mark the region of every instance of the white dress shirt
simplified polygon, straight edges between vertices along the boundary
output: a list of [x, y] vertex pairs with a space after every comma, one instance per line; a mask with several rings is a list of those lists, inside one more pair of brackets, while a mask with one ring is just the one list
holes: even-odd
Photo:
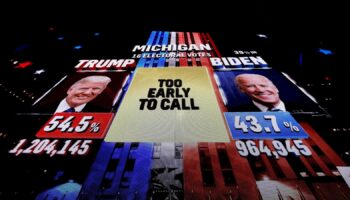
[[[63, 112], [68, 109], [71, 108], [67, 102], [65, 98], [60, 102], [60, 103], [57, 108], [55, 112], [55, 113], [59, 112]], [[75, 112], [81, 112], [82, 110], [86, 105], [87, 104], [82, 104], [82, 105], [75, 107], [74, 106]]]
[[[257, 102], [253, 101], [253, 104], [258, 107], [261, 111], [265, 112], [269, 111], [269, 107], [263, 105]], [[286, 109], [284, 104], [281, 100], [278, 105], [274, 107], [274, 109], [278, 109], [282, 111], [286, 111]]]

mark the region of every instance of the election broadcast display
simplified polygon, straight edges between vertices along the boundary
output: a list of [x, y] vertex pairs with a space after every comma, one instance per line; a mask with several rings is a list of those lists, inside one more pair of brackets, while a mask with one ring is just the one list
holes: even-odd
[[97, 199], [155, 200], [186, 199], [223, 199], [227, 200], [276, 199], [314, 200], [319, 199], [350, 199], [350, 167], [316, 130], [314, 120], [326, 120], [331, 117], [321, 105], [289, 75], [275, 69], [255, 50], [232, 50], [231, 55], [223, 55], [210, 34], [199, 32], [182, 32], [152, 31], [144, 44], [133, 44], [129, 58], [91, 59], [78, 60], [72, 67], [74, 73], [67, 74], [36, 99], [28, 112], [17, 114], [11, 123], [20, 125], [13, 127], [6, 143], [0, 147], [2, 160], [1, 181], [5, 199], [63, 200], [70, 199], [92, 200]]

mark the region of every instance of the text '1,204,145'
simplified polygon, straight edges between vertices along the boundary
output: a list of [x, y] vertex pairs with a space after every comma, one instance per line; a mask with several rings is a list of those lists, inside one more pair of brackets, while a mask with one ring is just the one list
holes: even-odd
[[55, 155], [85, 155], [89, 152], [91, 143], [92, 145], [92, 140], [75, 140], [77, 141], [69, 140], [60, 140], [54, 139], [56, 140], [42, 139], [36, 139], [29, 141], [26, 139], [21, 139], [13, 149], [9, 150], [9, 153], [14, 154], [17, 156], [21, 154], [43, 154], [45, 153], [51, 157]]

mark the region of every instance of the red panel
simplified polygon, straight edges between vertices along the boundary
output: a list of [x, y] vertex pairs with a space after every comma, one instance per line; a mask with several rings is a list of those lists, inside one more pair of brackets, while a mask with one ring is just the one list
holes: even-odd
[[[178, 44], [186, 44], [185, 39], [185, 37], [184, 32], [178, 32]], [[186, 57], [182, 58], [184, 57], [180, 57], [179, 60], [180, 67], [181, 66], [188, 66], [187, 58]]]
[[199, 157], [198, 148], [197, 144], [185, 144], [184, 147], [184, 156], [183, 160], [184, 164], [184, 194], [185, 198], [183, 199], [204, 199], [204, 193], [200, 165]]
[[99, 139], [104, 138], [108, 127], [110, 123], [114, 113], [64, 113], [55, 113], [45, 124], [39, 131], [36, 136], [40, 138], [74, 138], [95, 139]]
[[242, 199], [259, 199], [259, 194], [253, 172], [251, 171], [250, 166], [247, 159], [243, 157], [241, 157], [234, 146], [234, 142], [229, 142], [231, 143], [227, 143], [227, 149], [234, 175], [238, 186], [240, 197]]

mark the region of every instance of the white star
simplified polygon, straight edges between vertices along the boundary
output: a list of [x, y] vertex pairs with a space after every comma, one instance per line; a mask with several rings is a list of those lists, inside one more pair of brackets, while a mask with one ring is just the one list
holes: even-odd
[[38, 74], [39, 75], [44, 72], [46, 71], [43, 69], [39, 69], [41, 70], [36, 70], [34, 74]]
[[258, 37], [263, 38], [268, 38], [267, 35], [263, 34], [257, 34]]

